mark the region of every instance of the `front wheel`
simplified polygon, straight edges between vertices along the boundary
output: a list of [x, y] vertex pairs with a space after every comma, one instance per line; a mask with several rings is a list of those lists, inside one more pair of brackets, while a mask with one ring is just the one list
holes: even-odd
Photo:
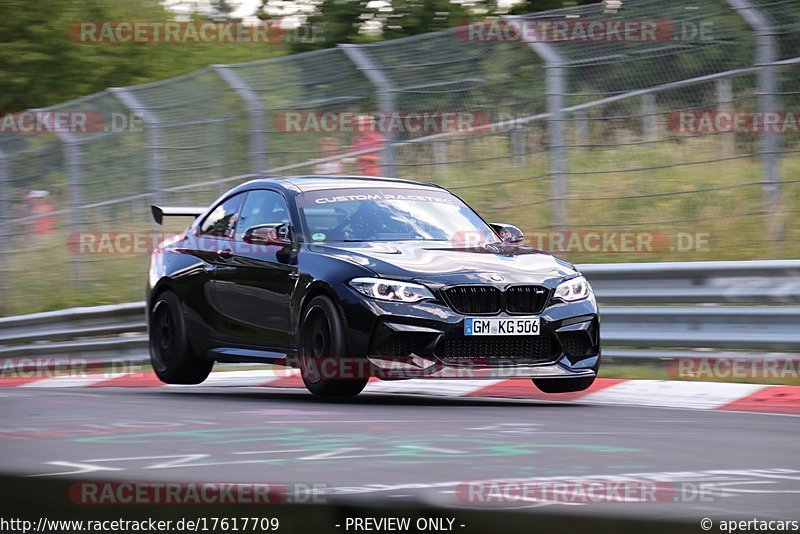
[[586, 377], [559, 379], [533, 379], [534, 385], [541, 391], [548, 394], [555, 393], [563, 393], [583, 391], [589, 388], [595, 380], [595, 376], [590, 377]]
[[164, 291], [156, 299], [150, 311], [149, 340], [152, 366], [156, 374], [161, 381], [170, 384], [198, 384], [203, 382], [211, 372], [213, 365], [213, 361], [198, 358], [192, 351], [189, 342], [179, 299], [176, 294], [171, 291]]
[[327, 296], [317, 296], [311, 300], [306, 308], [301, 325], [300, 356], [301, 377], [308, 390], [315, 395], [331, 397], [352, 397], [358, 395], [368, 383], [368, 376], [357, 376], [341, 378], [325, 377], [326, 370], [338, 369], [341, 377], [342, 361], [347, 355], [344, 326], [337, 309], [333, 302]]

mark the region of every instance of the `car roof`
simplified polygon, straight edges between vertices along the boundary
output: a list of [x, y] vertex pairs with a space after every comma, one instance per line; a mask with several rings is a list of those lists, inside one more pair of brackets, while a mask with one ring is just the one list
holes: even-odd
[[388, 187], [421, 189], [419, 188], [442, 189], [435, 184], [394, 178], [358, 176], [320, 175], [281, 177], [253, 180], [247, 183], [248, 189], [261, 186], [277, 185], [300, 192], [334, 189], [347, 189], [377, 187], [383, 186]]

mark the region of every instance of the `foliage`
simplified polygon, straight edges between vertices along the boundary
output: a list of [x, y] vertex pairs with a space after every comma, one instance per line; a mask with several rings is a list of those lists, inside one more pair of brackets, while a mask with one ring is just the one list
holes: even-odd
[[[304, 26], [320, 28], [323, 38], [311, 43], [295, 43], [292, 48], [296, 52], [332, 47], [339, 43], [351, 43], [398, 38], [450, 28], [479, 17], [478, 13], [491, 16], [500, 14], [496, 1], [490, 0], [462, 4], [449, 0], [387, 0], [379, 7], [375, 7], [375, 3], [364, 0], [324, 0], [304, 22]], [[596, 0], [528, 0], [514, 6], [512, 13], [516, 14], [568, 7], [580, 4], [596, 3]], [[276, 7], [276, 0], [263, 0], [262, 13], [270, 6]], [[471, 5], [476, 9], [470, 10], [466, 5]]]
[[393, 12], [385, 18], [384, 25], [383, 38], [390, 39], [445, 29], [463, 23], [471, 18], [470, 12], [459, 4], [453, 3], [448, 0], [394, 0], [392, 4]]
[[597, 0], [524, 0], [513, 5], [509, 12], [510, 14], [514, 15], [558, 9], [579, 5], [583, 5], [597, 3]]
[[307, 18], [303, 26], [309, 30], [304, 33], [311, 33], [310, 28], [320, 28], [321, 32], [313, 32], [319, 37], [313, 42], [304, 42], [300, 41], [292, 43], [292, 52], [302, 52], [307, 50], [332, 47], [342, 43], [354, 43], [363, 40], [359, 35], [359, 31], [364, 15], [367, 11], [367, 0], [324, 0], [317, 12]]
[[[79, 21], [167, 20], [173, 17], [158, 0], [37, 0], [35, 6], [28, 0], [0, 0], [0, 88], [0, 110], [15, 111], [51, 105], [103, 90], [107, 87], [123, 86], [166, 78], [198, 69], [214, 63], [232, 63], [266, 58], [287, 53], [284, 45], [230, 44], [88, 44], [79, 42], [69, 31]], [[220, 11], [225, 2], [218, 2]]]

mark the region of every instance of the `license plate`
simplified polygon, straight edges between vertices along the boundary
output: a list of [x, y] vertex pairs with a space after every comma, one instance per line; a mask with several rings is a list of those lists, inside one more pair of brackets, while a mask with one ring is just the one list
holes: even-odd
[[464, 325], [464, 336], [483, 336], [539, 335], [540, 331], [540, 317], [498, 318], [479, 318], [466, 318]]

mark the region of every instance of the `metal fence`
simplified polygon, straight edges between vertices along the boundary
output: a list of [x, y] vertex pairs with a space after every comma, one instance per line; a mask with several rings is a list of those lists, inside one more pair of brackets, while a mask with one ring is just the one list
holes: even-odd
[[[580, 246], [553, 251], [576, 262], [786, 258], [800, 253], [800, 188], [797, 132], [690, 135], [675, 124], [679, 112], [731, 110], [790, 113], [800, 101], [800, 12], [790, 0], [630, 1], [616, 14], [605, 13], [601, 4], [502, 20], [508, 26], [555, 21], [654, 21], [660, 32], [654, 40], [531, 39], [523, 32], [517, 38], [471, 37], [468, 27], [371, 44], [352, 45], [243, 64], [216, 66], [165, 81], [106, 91], [48, 109], [90, 112], [105, 117], [141, 117], [144, 128], [95, 129], [91, 134], [0, 135], [0, 195], [3, 313], [19, 313], [84, 304], [133, 300], [141, 296], [147, 253], [129, 254], [109, 242], [104, 250], [101, 232], [149, 232], [147, 207], [151, 202], [206, 204], [247, 174], [286, 175], [320, 172], [320, 163], [334, 161], [345, 172], [360, 172], [349, 161], [358, 147], [355, 130], [344, 128], [286, 128], [287, 112], [301, 115], [382, 113], [403, 115], [452, 112], [471, 116], [473, 129], [447, 129], [438, 121], [423, 129], [388, 128], [380, 163], [384, 175], [432, 181], [451, 188], [491, 219], [515, 224], [547, 241], [553, 232], [649, 232], [658, 244], [623, 253], [612, 245], [598, 249]], [[24, 197], [31, 190], [50, 190], [43, 214]], [[79, 245], [87, 233], [94, 244], [83, 250]]]

